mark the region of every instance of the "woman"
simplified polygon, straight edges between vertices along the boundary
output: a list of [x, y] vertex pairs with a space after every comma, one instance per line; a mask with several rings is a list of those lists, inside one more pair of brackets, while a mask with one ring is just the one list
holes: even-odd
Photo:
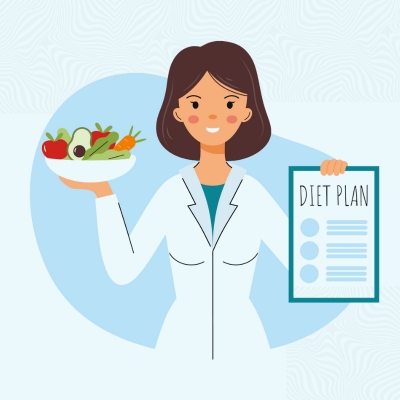
[[[259, 152], [270, 140], [271, 128], [263, 103], [256, 68], [249, 54], [241, 47], [233, 43], [217, 41], [184, 49], [174, 59], [170, 68], [165, 96], [157, 121], [157, 135], [163, 146], [178, 157], [196, 161], [165, 182], [154, 195], [132, 232], [128, 234], [117, 198], [108, 183], [79, 183], [59, 178], [71, 188], [92, 190], [95, 194], [99, 237], [104, 265], [112, 280], [119, 284], [129, 283], [142, 271], [164, 237], [167, 241], [176, 293], [176, 299], [166, 318], [157, 343], [157, 350], [169, 352], [175, 357], [179, 355], [195, 359], [220, 360], [265, 356], [270, 349], [262, 325], [249, 297], [260, 241], [264, 241], [286, 267], [288, 256], [288, 222], [286, 216], [264, 187], [239, 166], [231, 165], [227, 161], [243, 159]], [[339, 160], [325, 160], [321, 166], [321, 174], [343, 174], [347, 163]]]

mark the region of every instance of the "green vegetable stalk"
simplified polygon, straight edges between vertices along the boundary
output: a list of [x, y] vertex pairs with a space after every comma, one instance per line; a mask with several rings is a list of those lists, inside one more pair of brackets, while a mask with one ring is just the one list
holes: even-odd
[[58, 138], [63, 140], [66, 141], [66, 142], [68, 145], [71, 140], [71, 137], [68, 132], [65, 128], [59, 128], [57, 132], [57, 136]]

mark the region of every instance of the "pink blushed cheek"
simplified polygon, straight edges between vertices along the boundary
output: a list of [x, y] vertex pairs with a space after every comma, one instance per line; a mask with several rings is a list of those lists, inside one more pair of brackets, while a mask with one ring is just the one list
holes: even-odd
[[237, 122], [237, 117], [233, 115], [231, 115], [227, 117], [227, 122], [232, 124]]
[[193, 124], [198, 122], [199, 121], [199, 117], [198, 117], [194, 115], [190, 116], [189, 116], [188, 120], [190, 123], [194, 123]]

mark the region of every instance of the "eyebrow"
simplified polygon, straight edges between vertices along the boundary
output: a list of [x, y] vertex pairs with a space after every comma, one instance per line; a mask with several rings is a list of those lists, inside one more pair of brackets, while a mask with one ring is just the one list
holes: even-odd
[[228, 98], [229, 97], [235, 97], [239, 99], [239, 97], [234, 95], [227, 95], [229, 96], [225, 96], [224, 99]]
[[186, 97], [187, 99], [191, 97], [197, 97], [201, 99], [201, 97], [197, 95], [191, 95]]

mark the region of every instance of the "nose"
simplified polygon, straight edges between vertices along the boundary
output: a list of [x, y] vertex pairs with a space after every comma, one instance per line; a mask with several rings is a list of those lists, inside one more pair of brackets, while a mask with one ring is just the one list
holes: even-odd
[[208, 116], [210, 117], [208, 118], [212, 119], [216, 119], [218, 117], [216, 115], [212, 114]]

